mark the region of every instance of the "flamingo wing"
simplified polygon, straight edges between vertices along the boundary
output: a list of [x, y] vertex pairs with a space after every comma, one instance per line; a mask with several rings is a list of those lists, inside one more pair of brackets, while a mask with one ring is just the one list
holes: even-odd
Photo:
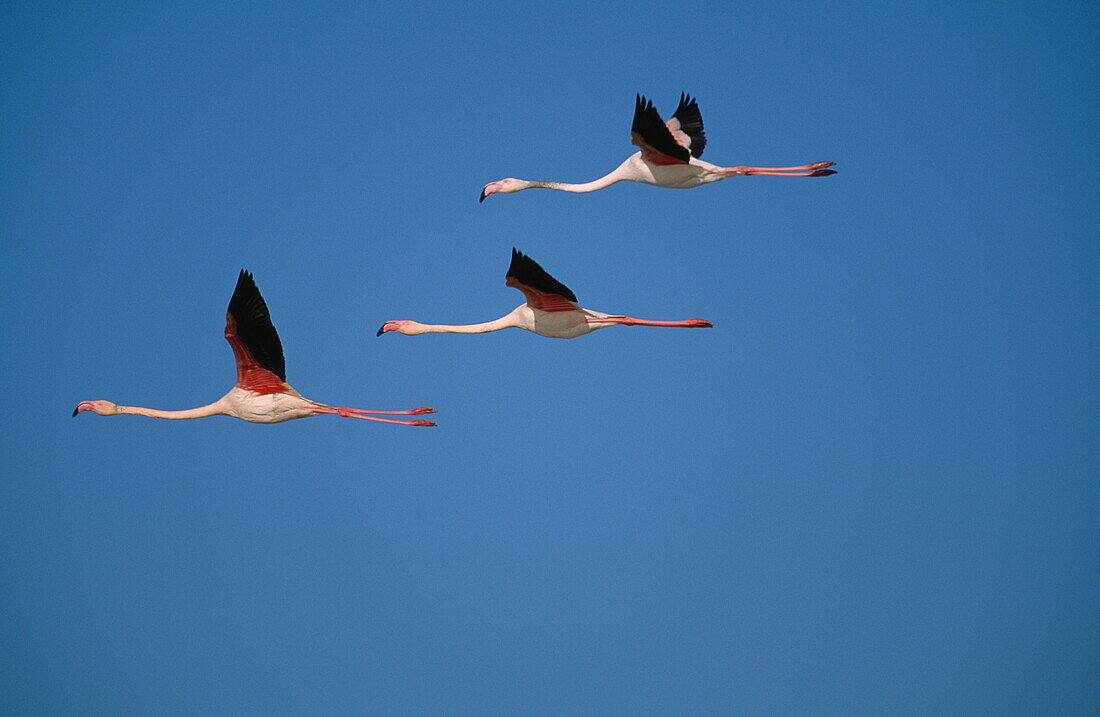
[[506, 285], [518, 289], [525, 295], [527, 306], [547, 312], [572, 311], [579, 309], [576, 296], [572, 291], [551, 276], [535, 261], [513, 248], [511, 264], [506, 274]]
[[691, 156], [698, 158], [702, 155], [707, 141], [705, 136], [701, 114], [696, 99], [682, 92], [679, 104], [673, 116], [666, 124], [676, 142], [690, 151]]
[[644, 159], [653, 165], [688, 164], [691, 156], [689, 149], [677, 141], [672, 131], [663, 121], [651, 101], [637, 94], [635, 111], [631, 133], [632, 143], [640, 148]]
[[224, 334], [233, 351], [237, 366], [237, 387], [261, 394], [279, 393], [289, 390], [286, 382], [285, 363], [281, 341], [271, 320], [267, 306], [254, 281], [252, 274], [242, 269], [228, 307], [226, 325]]

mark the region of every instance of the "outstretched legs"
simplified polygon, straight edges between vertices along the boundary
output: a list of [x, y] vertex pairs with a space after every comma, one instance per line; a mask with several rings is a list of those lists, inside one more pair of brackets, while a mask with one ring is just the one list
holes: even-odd
[[738, 174], [750, 176], [812, 177], [825, 176], [836, 174], [835, 170], [825, 169], [834, 165], [834, 162], [817, 162], [812, 164], [786, 167], [760, 167], [742, 166], [725, 168], [721, 171], [733, 174]]
[[637, 325], [642, 326], [665, 327], [694, 328], [710, 328], [713, 326], [710, 322], [699, 319], [692, 319], [676, 321], [665, 321], [638, 319], [633, 317], [625, 316], [606, 316], [608, 317], [586, 319], [587, 323], [611, 323], [632, 326]]
[[361, 414], [366, 413], [384, 415], [418, 415], [437, 412], [432, 409], [424, 407], [402, 411], [380, 411], [342, 407], [315, 406], [310, 409], [316, 412], [337, 415], [341, 417], [347, 417], [412, 426], [425, 426], [430, 427], [438, 425], [433, 422], [425, 420], [418, 420], [406, 421], [373, 417]]

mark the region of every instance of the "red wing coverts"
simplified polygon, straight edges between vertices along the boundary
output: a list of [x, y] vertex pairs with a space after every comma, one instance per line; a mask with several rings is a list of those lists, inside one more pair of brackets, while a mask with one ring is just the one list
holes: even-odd
[[266, 304], [258, 289], [250, 272], [242, 270], [227, 310], [227, 320], [224, 334], [234, 353], [237, 365], [237, 386], [261, 394], [279, 393], [287, 389], [284, 357], [281, 342], [271, 320]]
[[506, 285], [518, 289], [525, 295], [527, 304], [532, 308], [550, 312], [563, 311], [573, 311], [578, 309], [576, 296], [572, 291], [551, 276], [535, 261], [513, 248], [511, 263], [506, 275]]
[[685, 145], [689, 148], [691, 156], [698, 158], [702, 155], [707, 141], [705, 136], [701, 114], [695, 99], [682, 92], [679, 104], [673, 116], [666, 125], [677, 140], [684, 145], [683, 138], [676, 137], [677, 131], [686, 136], [687, 141]]
[[641, 149], [644, 159], [656, 165], [684, 164], [689, 163], [691, 154], [688, 149], [677, 142], [669, 128], [663, 121], [651, 102], [641, 95], [637, 95], [635, 112], [631, 131], [632, 143]]

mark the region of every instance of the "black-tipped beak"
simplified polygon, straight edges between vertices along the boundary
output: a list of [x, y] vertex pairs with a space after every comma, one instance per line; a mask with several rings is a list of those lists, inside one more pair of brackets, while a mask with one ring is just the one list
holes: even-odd
[[72, 417], [76, 417], [78, 415], [79, 411], [79, 403], [77, 407], [78, 408], [75, 408], [72, 414]]
[[376, 336], [382, 336], [385, 331], [385, 324], [383, 324], [378, 330], [376, 334]]
[[487, 195], [484, 189], [483, 189], [480, 195], [479, 199], [479, 203], [482, 203], [485, 199]]

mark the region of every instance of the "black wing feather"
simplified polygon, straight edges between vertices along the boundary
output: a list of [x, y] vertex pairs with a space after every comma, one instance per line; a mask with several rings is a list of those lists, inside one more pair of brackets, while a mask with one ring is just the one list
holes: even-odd
[[636, 105], [632, 128], [632, 132], [636, 133], [642, 138], [644, 142], [658, 152], [686, 163], [690, 160], [691, 154], [688, 149], [677, 143], [651, 101], [640, 95], [636, 95]]
[[271, 320], [267, 306], [256, 285], [252, 274], [242, 269], [234, 292], [228, 307], [228, 312], [233, 316], [238, 337], [259, 364], [276, 375], [282, 381], [286, 381], [285, 363], [281, 341]]
[[511, 264], [506, 274], [506, 278], [513, 278], [520, 283], [544, 293], [559, 295], [572, 302], [576, 303], [577, 299], [574, 293], [567, 287], [552, 277], [534, 260], [513, 248]]
[[701, 114], [696, 99], [682, 92], [679, 104], [673, 116], [679, 122], [681, 130], [691, 138], [690, 154], [697, 158], [701, 157], [707, 141], [705, 136]]

